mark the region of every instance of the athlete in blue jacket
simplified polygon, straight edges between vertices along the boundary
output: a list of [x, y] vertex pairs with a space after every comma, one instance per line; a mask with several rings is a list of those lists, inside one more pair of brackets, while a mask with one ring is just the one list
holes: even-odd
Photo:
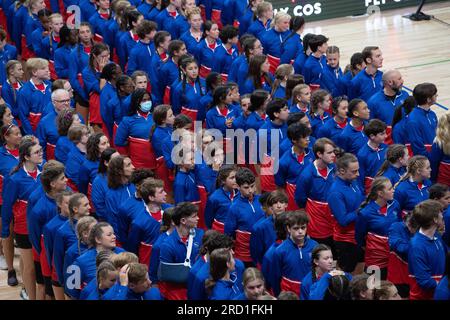
[[389, 145], [392, 141], [390, 133], [392, 128], [391, 126], [394, 116], [395, 109], [404, 103], [405, 99], [409, 96], [406, 91], [402, 90], [403, 80], [400, 72], [393, 70], [383, 73], [383, 78], [384, 88], [375, 94], [367, 101], [371, 114], [370, 113], [371, 119], [377, 119], [381, 120], [387, 124], [389, 128], [388, 134], [390, 139], [388, 141]]
[[352, 272], [356, 266], [358, 259], [358, 250], [355, 237], [355, 222], [357, 218], [357, 210], [364, 198], [362, 189], [357, 181], [359, 173], [359, 167], [357, 158], [353, 154], [346, 153], [336, 161], [337, 171], [337, 176], [327, 196], [327, 200], [332, 214], [336, 220], [333, 236], [335, 242], [338, 264], [341, 269], [347, 272]]
[[177, 39], [179, 36], [177, 31], [176, 24], [177, 20], [183, 19], [182, 15], [180, 15], [178, 11], [181, 8], [176, 7], [182, 4], [173, 0], [170, 0], [169, 4], [166, 9], [161, 11], [155, 18], [155, 22], [157, 23], [159, 30], [165, 30], [170, 33], [173, 39]]
[[442, 206], [438, 201], [432, 200], [426, 200], [415, 207], [413, 211], [413, 215], [420, 228], [419, 230], [411, 240], [408, 256], [408, 264], [411, 283], [410, 300], [432, 300], [434, 292], [445, 271], [445, 261], [448, 249], [442, 240], [441, 236], [436, 232], [438, 228], [441, 228], [443, 223], [442, 218]]
[[377, 47], [372, 47], [370, 46], [363, 49], [362, 54], [363, 59], [366, 64], [366, 68], [360, 71], [351, 81], [351, 92], [349, 92], [349, 99], [359, 98], [367, 102], [373, 95], [381, 90], [383, 86], [382, 78], [383, 72], [378, 69], [382, 67], [383, 59], [381, 50]]
[[300, 296], [301, 282], [311, 269], [311, 253], [317, 242], [313, 240], [306, 235], [307, 231], [308, 218], [306, 212], [302, 211], [293, 211], [287, 218], [286, 225], [288, 236], [286, 240], [280, 245], [275, 250], [272, 274], [273, 292], [277, 295], [282, 291], [291, 291]]
[[264, 212], [259, 201], [258, 202], [260, 196], [255, 194], [255, 177], [249, 169], [240, 169], [236, 174], [236, 182], [239, 187], [240, 195], [236, 197], [230, 207], [225, 222], [224, 233], [236, 239], [235, 248], [235, 253], [236, 257], [245, 263], [250, 263], [252, 260], [250, 250], [250, 241], [253, 225], [265, 216]]
[[252, 229], [250, 240], [250, 251], [254, 265], [262, 266], [264, 256], [267, 251], [275, 242], [277, 238], [276, 232], [274, 224], [278, 216], [285, 212], [288, 205], [288, 198], [284, 192], [280, 191], [272, 191], [267, 200], [266, 207], [268, 208], [269, 214], [264, 218], [255, 223]]
[[322, 35], [317, 35], [309, 41], [309, 46], [311, 49], [312, 53], [306, 60], [303, 71], [305, 79], [305, 83], [310, 84], [316, 84], [320, 85], [320, 88], [331, 92], [327, 82], [327, 77], [324, 73], [328, 73], [327, 66], [327, 61], [325, 55], [328, 46], [327, 44], [328, 38]]
[[280, 155], [279, 168], [275, 175], [275, 183], [280, 187], [284, 187], [288, 190], [288, 185], [295, 186], [298, 177], [307, 166], [314, 161], [315, 157], [311, 149], [308, 147], [309, 143], [309, 136], [311, 133], [311, 129], [302, 124], [294, 124], [289, 127], [287, 133], [288, 138], [292, 141], [293, 147], [282, 155]]
[[359, 180], [362, 187], [364, 187], [366, 194], [368, 193], [372, 182], [376, 174], [384, 162], [387, 150], [387, 146], [384, 142], [387, 136], [386, 129], [387, 127], [385, 123], [377, 119], [372, 119], [364, 128], [364, 134], [369, 138], [368, 142], [359, 149], [357, 156], [359, 162], [360, 170]]
[[237, 46], [238, 38], [238, 30], [232, 26], [225, 26], [220, 32], [220, 38], [222, 43], [216, 50], [214, 57], [214, 62], [212, 67], [212, 71], [220, 73], [226, 80], [230, 72], [230, 69], [234, 61], [238, 56], [238, 50]]
[[217, 183], [219, 183], [218, 188], [210, 194], [207, 201], [205, 211], [205, 224], [208, 229], [212, 229], [224, 233], [224, 224], [230, 206], [238, 195], [237, 186], [235, 178], [236, 171], [234, 167], [228, 166], [224, 166], [219, 170]]
[[65, 272], [64, 267], [65, 263], [64, 259], [67, 250], [72, 244], [77, 242], [77, 238], [75, 230], [77, 222], [81, 217], [89, 215], [89, 201], [86, 196], [79, 194], [75, 194], [70, 197], [68, 208], [69, 210], [69, 220], [62, 224], [60, 228], [56, 231], [53, 250], [53, 257], [54, 267], [57, 275], [57, 279], [60, 284], [65, 284]]
[[313, 150], [317, 158], [314, 162], [307, 165], [303, 170], [296, 182], [295, 191], [295, 199], [296, 203], [299, 208], [304, 208], [310, 217], [310, 221], [308, 225], [308, 234], [317, 241], [327, 244], [332, 247], [333, 243], [332, 236], [333, 236], [334, 220], [331, 216], [330, 208], [327, 202], [327, 197], [335, 179], [335, 167], [334, 162], [336, 158], [334, 153], [335, 145], [330, 139], [322, 138], [317, 140]]
[[[162, 244], [160, 250], [160, 268], [164, 268], [163, 263], [181, 263], [186, 262], [186, 257], [189, 244], [191, 242], [191, 253], [188, 259], [191, 267], [197, 260], [203, 234], [203, 230], [196, 228], [199, 219], [197, 206], [187, 202], [183, 202], [178, 204], [175, 208], [172, 215], [172, 220], [175, 225], [175, 229], [173, 231]], [[159, 279], [159, 287], [164, 298], [171, 300], [187, 299], [187, 283], [175, 283], [163, 281], [165, 279]]]
[[437, 115], [429, 108], [436, 102], [437, 92], [436, 85], [429, 83], [425, 83], [419, 84], [414, 88], [413, 94], [418, 106], [409, 114], [407, 123], [406, 124], [406, 128], [413, 153], [416, 155], [424, 155], [430, 159], [431, 146], [436, 136], [437, 120]]
[[365, 121], [369, 119], [370, 111], [364, 101], [360, 99], [353, 99], [349, 104], [348, 111], [348, 115], [351, 119], [341, 133], [336, 139], [336, 144], [347, 152], [355, 154], [359, 151], [364, 144], [368, 141], [368, 137], [363, 133]]
[[378, 266], [381, 270], [381, 276], [384, 281], [387, 276], [387, 269], [389, 258], [389, 250], [388, 235], [390, 226], [394, 223], [400, 221], [400, 207], [397, 201], [393, 199], [393, 195], [394, 191], [391, 182], [386, 178], [380, 177], [375, 179], [365, 202], [363, 203], [356, 222], [355, 231], [355, 237], [359, 245], [366, 248], [365, 255], [365, 262], [366, 266]]
[[429, 198], [429, 194], [428, 189], [431, 185], [430, 177], [431, 169], [429, 160], [423, 156], [414, 156], [408, 161], [407, 172], [399, 181], [395, 189], [394, 197], [399, 203], [402, 211], [408, 212], [412, 211], [417, 204]]
[[51, 91], [51, 84], [47, 81], [50, 79], [50, 75], [48, 67], [48, 62], [42, 59], [33, 59], [27, 61], [28, 67], [32, 74], [31, 79], [22, 86], [18, 93], [17, 99], [17, 103], [19, 111], [19, 117], [22, 123], [22, 127], [26, 134], [34, 134], [35, 132], [45, 106], [50, 102]]
[[301, 36], [304, 30], [305, 21], [304, 17], [296, 16], [290, 19], [290, 33], [284, 40], [281, 46], [281, 53], [280, 64], [293, 64], [297, 56], [304, 54], [304, 49], [302, 41]]

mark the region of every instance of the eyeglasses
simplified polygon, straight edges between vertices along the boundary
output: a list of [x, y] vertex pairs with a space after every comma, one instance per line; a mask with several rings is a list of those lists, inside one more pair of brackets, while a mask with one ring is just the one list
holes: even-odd
[[55, 102], [62, 103], [70, 103], [71, 100], [70, 99], [66, 99], [64, 100], [54, 100]]
[[31, 155], [36, 155], [43, 154], [43, 150], [41, 147], [40, 149], [36, 151], [31, 153]]

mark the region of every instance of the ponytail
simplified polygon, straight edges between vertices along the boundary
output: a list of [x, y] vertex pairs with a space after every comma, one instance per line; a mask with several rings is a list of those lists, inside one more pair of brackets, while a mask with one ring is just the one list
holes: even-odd
[[407, 151], [405, 151], [406, 147], [405, 145], [401, 144], [393, 144], [388, 147], [386, 154], [386, 159], [374, 177], [378, 177], [383, 176], [389, 167], [391, 165], [398, 161], [400, 159], [404, 157]]
[[374, 179], [371, 187], [369, 193], [366, 198], [360, 206], [358, 210], [360, 210], [367, 206], [371, 201], [373, 201], [377, 200], [378, 196], [378, 192], [383, 190], [385, 188], [385, 184], [390, 181], [388, 178], [384, 177], [378, 177]]
[[411, 177], [416, 174], [419, 169], [423, 168], [425, 164], [428, 159], [427, 157], [421, 155], [418, 155], [414, 156], [408, 160], [407, 168], [407, 172], [403, 175], [394, 187], [395, 188], [402, 182], [407, 180]]

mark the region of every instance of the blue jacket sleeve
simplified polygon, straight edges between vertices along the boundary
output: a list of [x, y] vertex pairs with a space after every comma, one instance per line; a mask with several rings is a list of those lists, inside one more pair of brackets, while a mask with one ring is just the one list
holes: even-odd
[[90, 173], [86, 166], [82, 164], [80, 167], [79, 172], [78, 182], [78, 186], [77, 186], [80, 192], [86, 195], [87, 195], [89, 182], [90, 180]]
[[262, 260], [264, 255], [264, 251], [262, 235], [261, 232], [262, 232], [261, 228], [253, 228], [250, 239], [250, 251], [252, 259], [255, 264], [262, 264]]
[[433, 279], [430, 268], [426, 259], [427, 254], [420, 248], [414, 248], [410, 247], [408, 254], [408, 258], [409, 264], [414, 264], [414, 270], [413, 274], [419, 286], [423, 289], [428, 290], [436, 288], [437, 284], [436, 280]]
[[294, 195], [296, 203], [299, 207], [300, 208], [305, 208], [307, 200], [307, 190], [310, 190], [311, 180], [309, 176], [304, 176], [306, 175], [301, 174], [297, 180], [296, 187], [295, 195]]
[[184, 185], [180, 184], [179, 181], [178, 182], [176, 178], [173, 187], [174, 198], [175, 204], [177, 204], [184, 201], [184, 195], [185, 193], [184, 189]]
[[33, 247], [37, 252], [39, 255], [41, 251], [40, 241], [41, 239], [41, 231], [40, 227], [42, 226], [45, 221], [41, 221], [41, 216], [43, 215], [39, 213], [39, 209], [35, 204], [34, 208], [31, 208], [27, 214], [27, 224], [29, 235], [29, 239]]
[[409, 239], [405, 239], [402, 237], [400, 235], [393, 225], [393, 226], [390, 227], [388, 235], [389, 245], [389, 246], [391, 250], [404, 256], [407, 256], [409, 250], [410, 242], [409, 244]]
[[367, 220], [361, 212], [358, 213], [355, 226], [355, 238], [359, 246], [361, 246], [361, 247], [365, 245], [365, 240], [367, 232]]
[[54, 57], [54, 61], [55, 71], [58, 77], [61, 78], [68, 79], [69, 77], [69, 71], [67, 67], [65, 66], [64, 57], [67, 53], [66, 54], [67, 51], [62, 48], [58, 48], [60, 49], [55, 50]]
[[208, 197], [208, 198], [205, 209], [204, 217], [205, 221], [205, 225], [206, 225], [208, 229], [211, 229], [212, 228], [212, 224], [215, 217], [216, 210], [217, 210], [216, 206], [216, 202], [210, 197]]
[[326, 274], [322, 276], [320, 280], [316, 283], [316, 285], [312, 287], [309, 296], [309, 300], [323, 300], [327, 289], [328, 289], [329, 283], [329, 279], [330, 281], [331, 277], [329, 273], [326, 273]]
[[275, 182], [278, 187], [284, 187], [286, 183], [288, 171], [288, 164], [285, 163], [281, 161], [279, 163], [279, 167], [277, 172], [275, 175]]
[[235, 236], [235, 232], [237, 228], [237, 219], [234, 208], [232, 207], [231, 207], [228, 212], [227, 217], [225, 221], [224, 228], [224, 233], [232, 237], [233, 239]]
[[128, 122], [123, 120], [122, 120], [119, 125], [117, 129], [116, 134], [114, 141], [115, 145], [120, 146], [127, 146], [128, 144], [129, 129]]
[[446, 300], [446, 301], [450, 300], [450, 291], [448, 287], [448, 276], [445, 276], [441, 281], [437, 287], [434, 294], [434, 300]]
[[172, 156], [173, 144], [170, 140], [166, 141], [166, 139], [162, 144], [162, 151], [165, 163], [168, 169], [174, 169], [175, 167], [175, 165], [172, 160]]
[[432, 144], [432, 147], [430, 156], [431, 170], [432, 168], [431, 177], [432, 182], [436, 182], [438, 174], [439, 164], [443, 157], [443, 153], [442, 149], [438, 146], [436, 142]]
[[58, 280], [61, 284], [64, 283], [64, 263], [65, 251], [63, 238], [61, 233], [57, 232], [55, 238], [53, 250], [53, 254], [54, 266], [57, 274]]
[[269, 277], [269, 282], [272, 286], [273, 291], [276, 296], [280, 295], [281, 290], [282, 268], [282, 258], [277, 250], [275, 253], [273, 257], [273, 262], [271, 270], [271, 274]]
[[153, 284], [156, 284], [158, 281], [158, 274], [157, 276], [159, 266], [160, 258], [160, 247], [155, 245], [152, 249], [149, 268], [149, 277]]
[[45, 127], [43, 123], [41, 122], [39, 122], [39, 123], [36, 130], [36, 136], [39, 140], [41, 146], [43, 150], [43, 154], [45, 160], [46, 158], [46, 150], [47, 140], [45, 132]]
[[357, 216], [356, 212], [347, 212], [345, 205], [345, 200], [341, 193], [333, 192], [328, 197], [328, 202], [332, 213], [336, 219], [339, 224], [343, 227], [345, 227], [356, 220]]
[[79, 64], [78, 66], [79, 61], [77, 55], [78, 57], [78, 48], [76, 48], [71, 52], [70, 56], [70, 60], [68, 73], [69, 81], [74, 91], [81, 95], [84, 100], [88, 100], [87, 96], [85, 92], [84, 88], [82, 88], [78, 80]]
[[29, 102], [23, 90], [20, 90], [18, 94], [17, 104], [19, 109], [19, 117], [21, 121], [23, 130], [25, 131], [25, 134], [30, 135], [34, 135], [31, 125], [28, 119], [29, 113], [30, 113], [30, 109]]
[[[13, 215], [13, 211], [12, 209], [14, 204], [17, 199], [18, 195], [18, 185], [9, 178], [4, 181], [3, 192], [3, 198], [2, 213], [1, 217], [2, 221], [2, 235], [1, 233], [2, 238], [8, 238], [10, 235], [10, 225], [12, 221]], [[4, 191], [8, 190], [8, 192]]]
[[394, 193], [394, 199], [398, 202], [401, 209], [403, 210], [405, 206], [405, 202], [406, 202], [408, 197], [407, 196], [401, 189], [396, 188], [395, 192]]
[[417, 155], [421, 155], [425, 156], [429, 159], [431, 158], [431, 154], [426, 150], [425, 146], [425, 142], [422, 136], [421, 128], [420, 124], [414, 121], [407, 121], [406, 126], [406, 132], [408, 132], [408, 134], [412, 149], [414, 154]]
[[128, 235], [127, 244], [126, 242], [127, 251], [134, 252], [132, 253], [138, 254], [139, 248], [139, 246], [142, 240], [143, 240], [141, 236], [141, 230], [140, 226], [135, 223], [132, 223], [129, 230]]

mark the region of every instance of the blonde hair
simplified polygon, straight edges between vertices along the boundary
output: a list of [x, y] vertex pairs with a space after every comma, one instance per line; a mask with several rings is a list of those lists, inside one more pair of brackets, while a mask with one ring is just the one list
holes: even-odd
[[446, 113], [439, 118], [438, 125], [436, 131], [436, 136], [435, 141], [438, 146], [443, 150], [444, 154], [450, 156], [450, 113]]
[[54, 13], [49, 16], [49, 21], [52, 22], [52, 20], [56, 18], [60, 18], [63, 19], [62, 15], [58, 13]]
[[122, 252], [120, 253], [112, 256], [110, 260], [116, 269], [120, 269], [127, 264], [134, 263], [138, 263], [138, 258], [136, 254], [129, 252]]
[[197, 15], [195, 14], [201, 15], [201, 13], [200, 8], [196, 7], [192, 7], [194, 8], [190, 8], [186, 10], [185, 15], [186, 13], [186, 17], [189, 21], [192, 17], [192, 16]]
[[429, 161], [427, 157], [420, 155], [416, 155], [409, 159], [407, 165], [407, 171], [397, 183], [395, 186], [395, 188], [403, 181], [404, 181], [415, 175], [419, 170], [424, 168], [427, 161]]
[[264, 13], [272, 8], [272, 4], [269, 2], [263, 2], [259, 4], [258, 3], [256, 10], [256, 15], [258, 18], [262, 16]]
[[309, 88], [309, 86], [305, 84], [300, 84], [296, 86], [295, 86], [292, 92], [292, 98], [293, 104], [294, 106], [297, 102], [298, 104], [297, 96], [300, 95], [302, 90]]
[[26, 63], [26, 67], [28, 72], [33, 72], [40, 69], [43, 69], [49, 66], [49, 62], [47, 60], [40, 58], [29, 58]]
[[271, 23], [271, 27], [274, 28], [275, 26], [280, 20], [285, 19], [285, 18], [290, 20], [291, 18], [292, 17], [288, 14], [284, 12], [278, 12], [275, 16], [272, 22]]

